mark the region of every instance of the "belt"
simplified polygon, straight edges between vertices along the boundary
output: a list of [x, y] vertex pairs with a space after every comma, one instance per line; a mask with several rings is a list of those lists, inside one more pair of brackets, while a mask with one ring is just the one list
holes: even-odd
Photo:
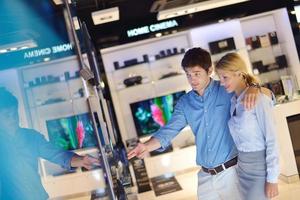
[[237, 159], [238, 161], [237, 157], [234, 157], [234, 158], [226, 162], [221, 165], [218, 166], [214, 168], [209, 169], [204, 167], [202, 167], [202, 170], [207, 173], [210, 173], [211, 175], [215, 175], [230, 167], [231, 167], [237, 164]]

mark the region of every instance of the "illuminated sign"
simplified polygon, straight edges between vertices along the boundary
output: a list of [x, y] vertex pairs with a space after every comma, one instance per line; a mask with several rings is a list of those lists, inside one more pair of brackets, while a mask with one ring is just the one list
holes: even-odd
[[73, 48], [72, 44], [68, 43], [67, 44], [63, 44], [51, 47], [51, 48], [49, 47], [41, 49], [31, 50], [33, 51], [28, 51], [24, 53], [24, 59], [32, 58], [37, 57], [43, 56], [47, 56], [51, 54], [61, 53], [62, 52], [71, 51]]
[[177, 27], [178, 25], [177, 21], [175, 20], [170, 20], [168, 21], [161, 22], [159, 23], [153, 24], [146, 26], [136, 28], [128, 30], [127, 31], [127, 35], [128, 37], [132, 37], [140, 35], [147, 34], [153, 32], [155, 32], [163, 30], [170, 28]]

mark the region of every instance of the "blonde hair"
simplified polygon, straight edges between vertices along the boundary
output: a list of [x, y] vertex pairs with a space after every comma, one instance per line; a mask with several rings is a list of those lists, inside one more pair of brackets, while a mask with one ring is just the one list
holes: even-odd
[[238, 71], [242, 73], [241, 74], [247, 86], [248, 86], [254, 83], [258, 83], [258, 81], [253, 75], [248, 72], [246, 64], [242, 58], [236, 53], [228, 53], [220, 59], [215, 68], [216, 68], [217, 71], [219, 69], [227, 71], [236, 72]]

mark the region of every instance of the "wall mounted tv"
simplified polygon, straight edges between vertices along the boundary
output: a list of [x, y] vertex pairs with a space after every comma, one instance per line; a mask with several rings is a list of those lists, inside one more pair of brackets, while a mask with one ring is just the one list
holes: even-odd
[[177, 102], [181, 96], [185, 94], [185, 91], [180, 91], [170, 94], [156, 97], [149, 99], [144, 100], [130, 104], [130, 106], [136, 130], [139, 137], [151, 134], [157, 131], [161, 127], [165, 125], [170, 119], [172, 115], [174, 107]]
[[93, 130], [92, 120], [88, 112], [83, 114], [75, 115], [46, 121], [47, 130], [48, 130], [49, 141], [53, 143], [53, 144], [66, 150], [72, 150], [90, 147], [94, 147], [98, 144]]

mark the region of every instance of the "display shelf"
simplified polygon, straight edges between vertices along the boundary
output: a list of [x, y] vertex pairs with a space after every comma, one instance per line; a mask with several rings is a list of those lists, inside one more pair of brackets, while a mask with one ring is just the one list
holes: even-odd
[[283, 46], [283, 43], [276, 43], [278, 44], [274, 44], [269, 46], [262, 47], [251, 49], [247, 49], [249, 53], [254, 53], [252, 52], [260, 51], [264, 49], [275, 48], [280, 47], [280, 49], [282, 44]]
[[[165, 78], [173, 77], [171, 73], [178, 73], [178, 75], [182, 74], [184, 72], [180, 64], [183, 56], [182, 54], [178, 54], [174, 55], [157, 60], [153, 61], [154, 62], [145, 63], [133, 66], [130, 68], [125, 68], [122, 70], [117, 70], [110, 73], [106, 73], [109, 75], [108, 79], [112, 79], [113, 84], [112, 88], [117, 91], [123, 90], [145, 84], [151, 83], [152, 81], [156, 81], [162, 79], [162, 77], [170, 75], [170, 76]], [[135, 84], [131, 86], [126, 87], [125, 83], [124, 85], [124, 80], [131, 77], [135, 77], [133, 76], [141, 76], [143, 81], [139, 84]]]
[[[89, 171], [79, 168], [68, 170], [64, 169], [58, 165], [52, 163], [46, 160], [42, 159], [41, 160], [41, 171], [43, 175], [44, 179], [47, 178], [54, 177], [58, 177], [62, 178], [62, 176], [67, 177], [71, 177], [78, 176], [78, 173], [86, 173]], [[99, 150], [95, 147], [88, 147], [90, 148], [78, 149], [72, 151], [79, 155], [84, 155], [88, 154], [94, 157], [98, 157]], [[93, 168], [95, 169], [90, 169], [92, 170], [88, 172], [90, 172], [95, 170], [99, 170], [102, 168], [98, 167]]]
[[287, 71], [285, 70], [289, 67], [284, 67], [286, 68], [277, 68], [271, 69], [265, 72], [261, 72], [257, 74], [254, 74], [259, 76], [260, 76], [260, 75], [269, 73], [275, 71]]
[[31, 108], [53, 104], [69, 101], [71, 101], [75, 99], [81, 98], [84, 96], [83, 91], [83, 85], [81, 79], [75, 79], [65, 82], [58, 82], [50, 84], [43, 85], [32, 87], [26, 88], [25, 92], [28, 98], [29, 103], [29, 107]]
[[117, 87], [116, 85], [116, 90], [121, 91], [119, 90], [124, 90], [135, 87], [142, 85], [151, 83], [151, 80], [147, 77], [142, 77], [142, 82], [139, 84], [135, 84], [131, 86], [125, 86], [124, 83], [118, 83]]
[[38, 84], [40, 85], [36, 85], [30, 86], [28, 82], [24, 83], [24, 89], [26, 90], [35, 88], [40, 87], [48, 87], [52, 85], [64, 83], [75, 81], [80, 80], [80, 78], [78, 77], [74, 77], [76, 78], [71, 78], [67, 80], [66, 80], [63, 78], [58, 81], [43, 83]]
[[46, 178], [42, 178], [42, 182], [50, 197], [50, 199], [62, 199], [62, 197], [70, 196], [74, 197], [74, 191], [77, 193], [87, 193], [94, 190], [105, 190], [106, 186], [104, 174], [102, 169], [95, 169], [97, 170], [93, 170], [81, 173], [65, 174], [67, 175], [58, 176], [52, 177], [54, 176], [49, 176], [45, 179]]
[[32, 109], [36, 109], [34, 108], [38, 109], [45, 110], [43, 109], [48, 110], [48, 109], [51, 110], [56, 109], [60, 107], [64, 107], [75, 104], [86, 103], [86, 98], [84, 97], [80, 97], [78, 98], [74, 98], [62, 101], [50, 103], [48, 104], [39, 105], [30, 107]]

